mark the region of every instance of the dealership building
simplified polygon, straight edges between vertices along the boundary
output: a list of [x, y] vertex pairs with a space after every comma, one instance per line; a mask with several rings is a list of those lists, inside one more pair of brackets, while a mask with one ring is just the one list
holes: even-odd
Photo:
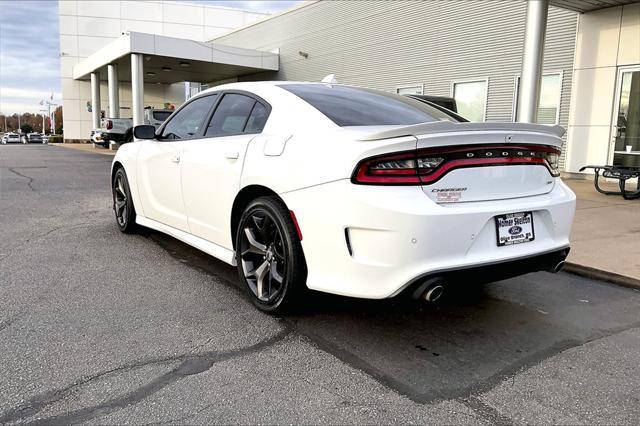
[[608, 164], [640, 160], [640, 156], [624, 152], [629, 144], [633, 153], [640, 152], [640, 3], [636, 0], [565, 0], [463, 1], [430, 1], [327, 1], [305, 2], [298, 7], [273, 15], [184, 3], [128, 1], [59, 1], [64, 141], [86, 140], [102, 115], [110, 117], [133, 117], [135, 123], [141, 123], [145, 106], [161, 108], [168, 104], [178, 105], [202, 88], [230, 81], [267, 80], [319, 81], [328, 74], [334, 74], [339, 82], [406, 94], [424, 94], [455, 97], [460, 114], [473, 121], [524, 121], [563, 125], [567, 130], [561, 166], [565, 172], [574, 173], [584, 164]]

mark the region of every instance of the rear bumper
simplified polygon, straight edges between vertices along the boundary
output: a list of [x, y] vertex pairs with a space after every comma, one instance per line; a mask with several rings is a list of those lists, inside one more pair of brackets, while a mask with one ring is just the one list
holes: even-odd
[[126, 140], [126, 136], [125, 134], [115, 133], [102, 133], [102, 136], [103, 142], [109, 143], [110, 141], [119, 142], [117, 143], [125, 142]]
[[469, 284], [473, 285], [498, 281], [534, 272], [542, 271], [557, 272], [562, 268], [563, 263], [569, 254], [570, 248], [566, 247], [558, 250], [533, 256], [470, 267], [463, 267], [440, 271], [432, 271], [414, 279], [406, 287], [404, 291], [414, 298], [419, 298], [430, 283], [437, 279], [449, 284]]
[[[558, 178], [548, 194], [497, 201], [437, 204], [425, 195], [420, 187], [389, 187], [353, 185], [347, 179], [288, 193], [281, 194], [288, 207], [295, 212], [303, 237], [302, 243], [308, 267], [308, 288], [348, 296], [377, 299], [391, 297], [420, 281], [435, 275], [461, 273], [465, 270], [473, 280], [496, 280], [537, 270], [546, 270], [558, 258], [568, 253], [570, 231], [575, 209], [575, 194]], [[535, 241], [498, 248], [496, 241], [495, 215], [532, 210], [535, 229]]]

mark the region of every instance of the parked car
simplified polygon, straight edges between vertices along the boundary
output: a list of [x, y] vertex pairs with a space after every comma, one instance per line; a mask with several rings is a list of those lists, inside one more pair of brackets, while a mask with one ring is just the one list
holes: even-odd
[[42, 137], [43, 136], [39, 133], [28, 133], [26, 136], [27, 142], [30, 143], [40, 143], [40, 144], [44, 143]]
[[96, 130], [92, 130], [90, 136], [90, 140], [95, 144], [101, 146], [105, 148], [109, 148], [109, 141], [104, 139], [103, 136], [103, 131], [100, 129], [94, 129]]
[[422, 95], [410, 94], [409, 97], [431, 103], [446, 109], [453, 112], [457, 113], [457, 105], [455, 99], [451, 97], [438, 96], [428, 95]]
[[463, 122], [468, 122], [468, 120], [457, 113], [457, 104], [454, 98], [437, 96], [425, 95], [405, 95], [417, 100], [421, 101], [430, 105], [446, 113], [454, 116], [458, 121]]
[[470, 286], [540, 270], [559, 271], [569, 251], [569, 236], [575, 209], [575, 196], [559, 177], [558, 164], [564, 130], [559, 126], [512, 123], [469, 123], [417, 99], [385, 92], [336, 84], [277, 82], [237, 82], [206, 90], [188, 101], [158, 129], [144, 124], [133, 129], [139, 142], [123, 145], [112, 162], [113, 205], [119, 230], [128, 234], [141, 225], [168, 234], [236, 267], [243, 286], [258, 309], [273, 312], [291, 306], [305, 288], [352, 297], [382, 299], [404, 294], [434, 302], [453, 281]]
[[17, 133], [12, 132], [5, 134], [2, 144], [13, 143], [21, 143], [22, 141], [21, 136]]
[[[120, 144], [133, 141], [133, 118], [104, 118], [101, 123], [101, 133], [103, 140], [108, 144], [111, 140]], [[174, 111], [169, 110], [158, 110], [150, 108], [144, 109], [144, 123], [158, 128]]]

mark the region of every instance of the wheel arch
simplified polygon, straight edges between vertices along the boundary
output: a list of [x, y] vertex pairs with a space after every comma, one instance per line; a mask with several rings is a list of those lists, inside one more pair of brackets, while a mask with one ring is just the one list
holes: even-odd
[[[142, 213], [142, 209], [140, 208], [140, 204], [139, 197], [137, 191], [137, 183], [132, 182], [131, 178], [128, 173], [128, 171], [123, 162], [119, 160], [115, 160], [112, 165], [111, 171], [110, 186], [113, 186], [116, 173], [120, 170], [124, 170], [130, 188], [132, 200], [136, 213]], [[126, 161], [126, 158], [122, 159]]]
[[113, 184], [113, 181], [116, 173], [119, 169], [124, 168], [124, 166], [119, 160], [115, 160], [117, 161], [114, 161], [111, 169], [111, 176], [110, 183]]
[[242, 213], [249, 204], [250, 203], [257, 198], [265, 196], [276, 196], [282, 203], [286, 205], [283, 199], [274, 191], [266, 186], [254, 184], [253, 185], [249, 185], [241, 189], [234, 200], [231, 212], [230, 229], [233, 248], [235, 251], [236, 245], [236, 235]]

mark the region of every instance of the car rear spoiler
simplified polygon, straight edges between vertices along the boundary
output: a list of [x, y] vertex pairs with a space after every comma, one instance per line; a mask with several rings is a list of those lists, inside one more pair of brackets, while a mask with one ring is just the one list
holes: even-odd
[[524, 123], [511, 123], [489, 122], [478, 123], [472, 122], [461, 122], [440, 121], [404, 126], [399, 126], [390, 128], [380, 131], [375, 131], [369, 134], [363, 135], [357, 139], [364, 141], [378, 140], [406, 136], [415, 136], [439, 133], [478, 131], [530, 132], [548, 134], [560, 138], [564, 135], [565, 130], [562, 126], [556, 125], [547, 125]]

